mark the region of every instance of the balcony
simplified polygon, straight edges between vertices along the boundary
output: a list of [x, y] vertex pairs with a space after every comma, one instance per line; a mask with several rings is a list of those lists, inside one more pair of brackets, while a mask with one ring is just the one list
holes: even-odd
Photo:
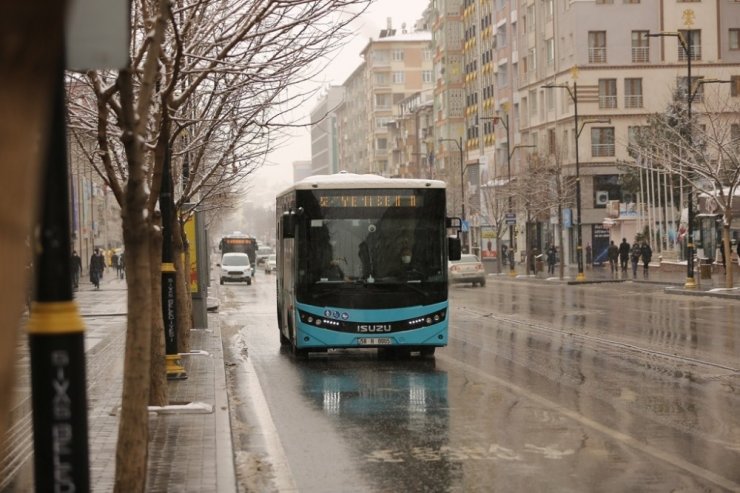
[[589, 63], [607, 63], [607, 54], [606, 47], [589, 47]]
[[643, 108], [643, 98], [642, 93], [638, 95], [626, 95], [624, 103], [625, 108]]
[[[690, 47], [689, 52], [691, 56], [691, 60], [701, 60], [701, 45], [694, 44]], [[678, 53], [678, 61], [687, 61], [688, 57], [681, 44], [677, 47]]]
[[615, 156], [615, 146], [612, 142], [611, 144], [592, 144], [591, 147], [592, 153], [592, 157], [611, 157]]
[[649, 62], [649, 47], [645, 46], [646, 47], [632, 47], [632, 63], [645, 63]]
[[599, 108], [604, 109], [617, 108], [617, 95], [599, 95]]

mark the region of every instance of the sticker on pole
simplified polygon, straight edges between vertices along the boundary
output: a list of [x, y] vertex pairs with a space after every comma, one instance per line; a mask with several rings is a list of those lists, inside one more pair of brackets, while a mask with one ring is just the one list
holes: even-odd
[[129, 62], [130, 17], [128, 0], [70, 0], [68, 15], [66, 26], [66, 61], [68, 70], [82, 71], [96, 69], [120, 69], [126, 67]]

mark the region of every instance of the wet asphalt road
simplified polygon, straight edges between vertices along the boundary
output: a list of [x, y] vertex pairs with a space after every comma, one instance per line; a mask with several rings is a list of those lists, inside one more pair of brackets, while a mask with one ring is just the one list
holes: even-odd
[[[242, 484], [259, 491], [343, 492], [450, 491], [606, 491], [740, 491], [740, 308], [738, 301], [664, 295], [660, 286], [627, 283], [569, 286], [553, 283], [490, 278], [486, 287], [453, 286], [450, 290], [451, 308], [450, 344], [432, 359], [382, 360], [374, 350], [338, 351], [299, 361], [280, 349], [275, 314], [275, 277], [259, 272], [255, 284], [220, 286], [222, 325], [231, 357], [230, 386], [238, 473]], [[255, 393], [263, 394], [269, 412], [260, 411]]]

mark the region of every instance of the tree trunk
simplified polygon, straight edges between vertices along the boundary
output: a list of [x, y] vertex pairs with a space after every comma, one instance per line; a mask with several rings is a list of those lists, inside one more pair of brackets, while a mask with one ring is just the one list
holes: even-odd
[[5, 185], [0, 196], [0, 278], [3, 282], [3, 294], [0, 298], [0, 397], [0, 451], [8, 424], [9, 409], [14, 400], [6, 397], [13, 395], [17, 340], [30, 280], [30, 250], [27, 242], [30, 238], [38, 193], [40, 163], [46, 143], [46, 125], [48, 121], [55, 70], [59, 65], [61, 52], [50, 48], [60, 39], [63, 25], [65, 2], [38, 1], [34, 2], [0, 2], [0, 9], [0, 96], [0, 167]]
[[[123, 215], [123, 229], [126, 254], [126, 279], [128, 291], [128, 309], [126, 343], [124, 361], [124, 377], [116, 459], [115, 491], [119, 493], [144, 492], [147, 473], [148, 422], [147, 404], [149, 397], [151, 342], [150, 326], [152, 318], [152, 303], [149, 231], [147, 222], [143, 214], [145, 201], [132, 198], [132, 183], [129, 182]], [[140, 194], [144, 195], [143, 182]]]
[[[564, 279], [564, 269], [565, 259], [563, 231], [563, 223], [562, 204], [560, 201], [558, 204], [558, 247], [560, 259], [559, 260], [559, 279], [562, 280]], [[558, 190], [559, 195], [560, 197], [560, 190]], [[559, 183], [557, 188], [560, 188]]]
[[725, 288], [732, 288], [734, 283], [733, 276], [732, 250], [730, 242], [730, 232], [731, 216], [723, 221], [723, 231], [722, 238], [725, 262]]
[[162, 243], [161, 216], [158, 212], [154, 214], [153, 221], [153, 226], [150, 239], [150, 265], [152, 298], [151, 323], [151, 376], [149, 398], [149, 406], [165, 406], [169, 403], [165, 354], [165, 339], [161, 295], [162, 275], [161, 270], [162, 260]]
[[191, 297], [190, 284], [190, 272], [189, 253], [184, 240], [184, 232], [177, 214], [173, 214], [172, 227], [172, 235], [173, 257], [176, 273], [176, 301], [177, 347], [178, 353], [186, 353], [190, 352], [190, 332], [192, 328], [192, 308], [189, 302]]

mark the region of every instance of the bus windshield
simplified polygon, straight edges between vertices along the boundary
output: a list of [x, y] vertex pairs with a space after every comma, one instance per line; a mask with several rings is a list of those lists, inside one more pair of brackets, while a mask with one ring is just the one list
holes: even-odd
[[[312, 191], [304, 201], [305, 219], [301, 225], [302, 246], [298, 253], [298, 295], [308, 301], [339, 306], [368, 306], [368, 289], [372, 290], [374, 299], [379, 306], [402, 306], [412, 304], [426, 304], [446, 298], [446, 265], [443, 247], [445, 239], [443, 190], [431, 189], [398, 192], [391, 190], [355, 191]], [[358, 206], [353, 198], [361, 197], [361, 202], [370, 206]]]

